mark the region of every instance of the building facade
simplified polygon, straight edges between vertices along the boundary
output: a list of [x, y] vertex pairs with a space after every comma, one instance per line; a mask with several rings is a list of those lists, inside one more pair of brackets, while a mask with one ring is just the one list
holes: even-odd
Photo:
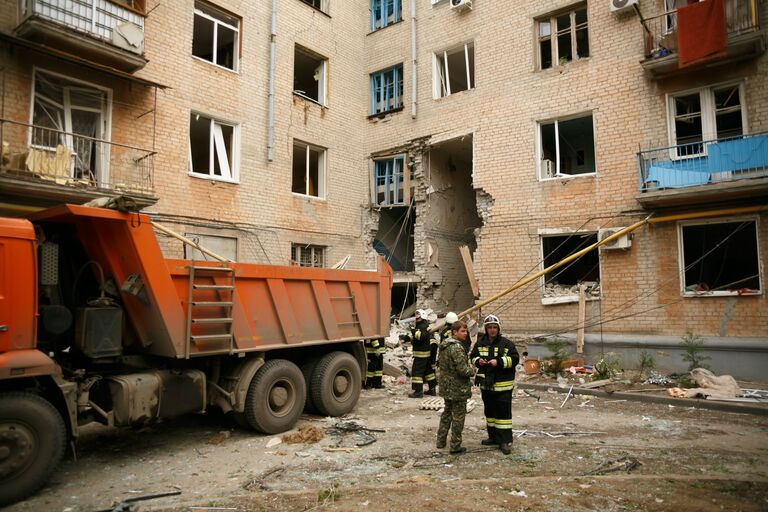
[[[758, 0], [706, 0], [724, 27], [708, 38], [692, 37], [690, 27], [704, 15], [673, 0], [578, 2], [548, 0], [525, 2], [508, 11], [488, 0], [366, 0], [180, 1], [168, 4], [139, 0], [86, 0], [80, 13], [64, 0], [4, 0], [0, 20], [3, 79], [3, 161], [0, 196], [4, 211], [18, 214], [61, 201], [83, 201], [106, 194], [128, 194], [157, 220], [234, 260], [331, 266], [349, 255], [349, 267], [374, 267], [377, 254], [385, 257], [396, 271], [392, 309], [397, 315], [419, 304], [441, 311], [460, 310], [639, 220], [681, 215], [680, 219], [648, 224], [482, 308], [501, 317], [505, 331], [523, 334], [572, 334], [584, 324], [587, 341], [618, 346], [666, 346], [688, 331], [705, 336], [712, 345], [762, 351], [768, 329], [764, 259], [768, 253], [768, 214], [747, 208], [765, 205], [768, 189], [768, 60], [765, 53], [766, 3]], [[163, 245], [168, 256], [184, 255], [182, 244], [168, 238]], [[464, 268], [467, 256], [473, 258], [477, 290]]]

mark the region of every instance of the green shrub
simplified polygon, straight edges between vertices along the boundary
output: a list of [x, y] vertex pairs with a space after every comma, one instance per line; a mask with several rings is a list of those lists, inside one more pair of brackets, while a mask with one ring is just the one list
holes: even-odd
[[639, 363], [638, 367], [639, 371], [639, 377], [641, 380], [649, 373], [656, 368], [656, 364], [655, 360], [651, 354], [647, 350], [642, 350], [639, 355]]
[[695, 334], [689, 330], [685, 335], [681, 337], [681, 342], [684, 352], [681, 358], [689, 364], [688, 371], [698, 368], [711, 369], [705, 361], [711, 360], [711, 357], [704, 354], [703, 340], [701, 336]]
[[570, 354], [567, 349], [568, 345], [567, 340], [560, 338], [550, 338], [543, 342], [544, 346], [550, 351], [551, 355], [543, 357], [546, 362], [547, 363], [543, 366], [547, 373], [556, 374], [560, 371], [563, 362], [570, 358]]
[[597, 362], [594, 367], [595, 371], [593, 378], [597, 380], [611, 379], [619, 373], [621, 372], [621, 364], [618, 356], [614, 353], [607, 353], [599, 360]]

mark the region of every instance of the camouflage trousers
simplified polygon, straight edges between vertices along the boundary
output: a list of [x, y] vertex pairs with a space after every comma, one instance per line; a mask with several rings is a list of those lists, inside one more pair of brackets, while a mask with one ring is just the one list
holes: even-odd
[[447, 439], [449, 431], [451, 432], [450, 446], [450, 450], [456, 450], [461, 447], [462, 441], [462, 434], [465, 422], [466, 414], [466, 399], [458, 400], [445, 400], [445, 407], [440, 419], [439, 427], [437, 433], [437, 447], [445, 447]]

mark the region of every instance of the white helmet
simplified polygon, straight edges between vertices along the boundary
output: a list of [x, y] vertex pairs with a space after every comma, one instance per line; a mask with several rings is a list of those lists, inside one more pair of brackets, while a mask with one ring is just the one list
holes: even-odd
[[445, 317], [445, 319], [446, 323], [450, 325], [458, 321], [459, 319], [458, 315], [456, 313], [452, 312], [448, 312]]
[[415, 313], [421, 317], [423, 319], [427, 319], [427, 315], [428, 316], [426, 311], [422, 309], [417, 309]]
[[490, 324], [496, 324], [500, 329], [500, 322], [497, 316], [493, 315], [488, 315], [485, 319], [483, 323], [484, 327]]

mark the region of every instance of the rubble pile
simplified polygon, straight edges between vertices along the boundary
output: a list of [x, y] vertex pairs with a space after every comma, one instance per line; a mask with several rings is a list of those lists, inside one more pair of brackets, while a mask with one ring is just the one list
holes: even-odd
[[[554, 283], [546, 283], [543, 297], [548, 298], [570, 296], [578, 296], [580, 283], [572, 286], [571, 286]], [[596, 282], [585, 282], [586, 287], [585, 292], [587, 297], [600, 297], [600, 285]]]

